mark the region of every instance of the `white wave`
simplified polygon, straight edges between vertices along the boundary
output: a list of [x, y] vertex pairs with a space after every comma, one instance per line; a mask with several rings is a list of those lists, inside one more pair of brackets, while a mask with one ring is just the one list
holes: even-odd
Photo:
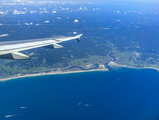
[[0, 37], [10, 36], [8, 35], [10, 34], [4, 34], [0, 35]]
[[17, 115], [15, 114], [13, 115], [7, 115], [4, 117], [12, 117]]
[[86, 104], [84, 105], [88, 107], [92, 106], [93, 105]]
[[[25, 109], [29, 107], [20, 107], [21, 109]], [[28, 55], [33, 55], [35, 53], [32, 53]]]
[[79, 103], [77, 104], [80, 105], [83, 103], [81, 102]]

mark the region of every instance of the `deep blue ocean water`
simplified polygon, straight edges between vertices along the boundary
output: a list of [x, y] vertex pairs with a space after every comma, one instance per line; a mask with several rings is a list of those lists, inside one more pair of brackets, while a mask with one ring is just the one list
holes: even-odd
[[[137, 69], [123, 68], [115, 71], [95, 72], [74, 73], [70, 74], [49, 75], [43, 76], [39, 76], [24, 78], [16, 79], [0, 83], [0, 120], [8, 120], [6, 119], [15, 120], [158, 120], [159, 116], [159, 74], [157, 70], [147, 69]], [[16, 115], [9, 118], [5, 117], [7, 115]], [[19, 107], [28, 107], [23, 109]]]

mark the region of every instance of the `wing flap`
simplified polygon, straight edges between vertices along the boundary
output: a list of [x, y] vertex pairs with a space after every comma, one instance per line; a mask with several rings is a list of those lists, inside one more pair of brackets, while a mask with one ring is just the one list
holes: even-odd
[[9, 53], [1, 55], [0, 54], [0, 58], [5, 59], [11, 59], [20, 60], [29, 59], [29, 56], [26, 55], [19, 52], [15, 52], [13, 53]]

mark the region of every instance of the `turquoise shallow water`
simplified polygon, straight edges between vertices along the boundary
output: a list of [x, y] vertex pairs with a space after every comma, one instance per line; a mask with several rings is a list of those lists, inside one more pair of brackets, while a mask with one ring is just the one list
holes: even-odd
[[[36, 120], [34, 119], [42, 120], [46, 119], [57, 120], [98, 120], [96, 119], [105, 120], [158, 120], [159, 116], [159, 74], [157, 70], [143, 69], [144, 70], [131, 69], [127, 68], [123, 68], [116, 71], [95, 72], [79, 73], [56, 75], [52, 75], [31, 77], [12, 80], [5, 82], [0, 82], [0, 120], [10, 119], [15, 120]], [[4, 117], [7, 115], [16, 115], [9, 118]], [[19, 107], [28, 107], [23, 109]]]

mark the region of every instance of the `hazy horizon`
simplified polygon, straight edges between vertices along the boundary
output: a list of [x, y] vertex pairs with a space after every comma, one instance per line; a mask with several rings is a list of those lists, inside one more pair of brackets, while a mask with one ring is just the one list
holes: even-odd
[[112, 2], [110, 1], [119, 2], [142, 2], [155, 3], [159, 3], [159, 1], [157, 0], [79, 0], [81, 1], [77, 0], [4, 0], [1, 2], [19, 2], [34, 1], [48, 1], [63, 2], [98, 2], [96, 3], [101, 2]]

